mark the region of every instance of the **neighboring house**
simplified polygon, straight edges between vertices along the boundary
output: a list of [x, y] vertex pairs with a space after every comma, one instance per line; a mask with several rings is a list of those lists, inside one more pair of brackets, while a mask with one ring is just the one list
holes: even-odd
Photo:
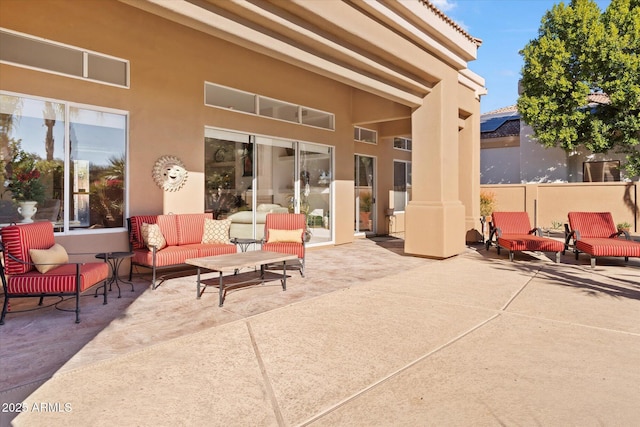
[[[360, 234], [387, 233], [390, 208], [394, 208], [393, 223], [405, 226], [405, 251], [438, 258], [462, 253], [469, 230], [478, 229], [479, 201], [480, 96], [485, 93], [484, 80], [468, 69], [468, 62], [475, 60], [480, 43], [426, 0], [356, 2], [332, 0], [319, 1], [41, 0], [0, 2], [0, 148], [0, 155], [6, 155], [8, 140], [21, 140], [23, 148], [46, 161], [47, 198], [61, 200], [60, 218], [55, 223], [58, 241], [72, 243], [79, 253], [85, 249], [116, 250], [127, 249], [126, 218], [132, 215], [213, 211], [217, 218], [232, 217], [236, 211], [251, 211], [254, 236], [261, 225], [256, 214], [273, 206], [308, 214], [313, 233], [310, 246], [349, 243]], [[154, 181], [154, 164], [166, 156], [177, 157], [189, 174], [179, 191], [164, 191]]]
[[546, 148], [534, 140], [532, 128], [521, 120], [516, 106], [514, 105], [486, 113], [481, 116], [481, 184], [488, 184], [568, 182], [595, 182], [628, 180], [622, 166], [625, 156], [620, 154], [594, 154], [583, 148], [569, 153], [560, 148]]

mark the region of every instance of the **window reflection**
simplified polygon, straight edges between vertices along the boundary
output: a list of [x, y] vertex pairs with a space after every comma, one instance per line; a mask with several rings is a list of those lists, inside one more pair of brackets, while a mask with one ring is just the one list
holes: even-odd
[[[40, 173], [39, 181], [44, 187], [44, 195], [38, 202], [37, 211], [33, 219], [37, 221], [51, 221], [57, 231], [74, 229], [124, 227], [124, 188], [126, 164], [126, 115], [107, 112], [98, 109], [78, 108], [65, 103], [10, 95], [0, 95], [0, 156], [4, 166], [0, 172], [4, 183], [10, 176], [12, 156], [16, 146], [36, 159], [36, 167]], [[5, 190], [1, 196], [0, 222], [5, 223], [22, 220], [14, 216], [17, 195]], [[69, 121], [69, 135], [65, 133], [65, 121]], [[69, 193], [65, 195], [65, 178], [68, 183]], [[65, 172], [65, 162], [68, 158], [69, 170]]]

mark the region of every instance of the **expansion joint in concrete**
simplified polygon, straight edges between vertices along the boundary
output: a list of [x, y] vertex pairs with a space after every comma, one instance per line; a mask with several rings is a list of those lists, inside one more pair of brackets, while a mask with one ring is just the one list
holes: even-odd
[[453, 344], [497, 318], [501, 316], [499, 312], [494, 315], [460, 334], [444, 344], [436, 348], [386, 376], [348, 397], [326, 409], [322, 411], [298, 425], [300, 427], [309, 425], [350, 402], [374, 389], [392, 379], [433, 355]]
[[272, 405], [273, 411], [279, 426], [284, 426], [286, 425], [272, 385], [265, 366], [249, 321], [245, 322], [250, 338], [251, 342], [264, 382], [267, 395]]

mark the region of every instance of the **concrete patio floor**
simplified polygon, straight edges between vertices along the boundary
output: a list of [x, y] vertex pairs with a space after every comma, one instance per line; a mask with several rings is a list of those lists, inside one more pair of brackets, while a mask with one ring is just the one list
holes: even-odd
[[[640, 260], [600, 259], [592, 270], [585, 255], [578, 262], [568, 253], [558, 265], [542, 254], [516, 254], [515, 263], [478, 245], [453, 258], [437, 261], [404, 255], [402, 239], [361, 239], [349, 245], [307, 251], [307, 277], [291, 271], [285, 293], [277, 280], [229, 291], [223, 308], [217, 307], [217, 289], [212, 285], [198, 301], [192, 272], [175, 274], [155, 290], [148, 289], [148, 275], [135, 276], [134, 292], [124, 285], [120, 300], [113, 290], [106, 306], [91, 295], [82, 297], [81, 324], [74, 324], [74, 314], [36, 306], [33, 300], [16, 300], [0, 331], [0, 426], [216, 425], [225, 426], [382, 426], [457, 425], [632, 426], [640, 422]], [[6, 413], [9, 403], [24, 402], [24, 413]], [[251, 270], [243, 270], [237, 279], [256, 275]], [[204, 276], [214, 283], [214, 273]]]

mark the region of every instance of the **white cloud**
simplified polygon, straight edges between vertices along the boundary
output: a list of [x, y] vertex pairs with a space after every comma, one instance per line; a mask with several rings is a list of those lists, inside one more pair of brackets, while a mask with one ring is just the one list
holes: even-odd
[[455, 1], [449, 0], [430, 0], [432, 4], [433, 4], [439, 9], [444, 12], [446, 12], [452, 10], [457, 7], [457, 3]]

